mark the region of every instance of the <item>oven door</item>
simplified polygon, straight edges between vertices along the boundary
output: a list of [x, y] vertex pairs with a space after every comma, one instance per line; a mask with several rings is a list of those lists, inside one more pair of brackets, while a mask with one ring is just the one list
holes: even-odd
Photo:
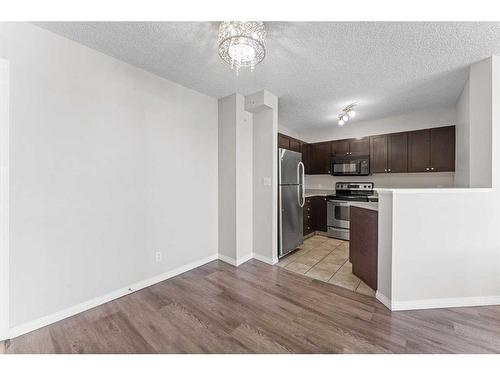
[[331, 172], [332, 175], [337, 175], [341, 176], [346, 175], [359, 175], [361, 172], [361, 162], [359, 159], [353, 160], [344, 160], [338, 161], [332, 161], [332, 165]]
[[327, 222], [328, 226], [346, 229], [349, 229], [350, 211], [350, 206], [349, 202], [343, 201], [338, 201], [330, 200], [327, 204]]

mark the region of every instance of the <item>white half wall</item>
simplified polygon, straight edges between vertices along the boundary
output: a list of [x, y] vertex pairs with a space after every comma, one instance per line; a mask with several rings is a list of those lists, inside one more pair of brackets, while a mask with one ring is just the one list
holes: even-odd
[[430, 189], [426, 190], [396, 190], [379, 193], [379, 264], [378, 295], [383, 295], [389, 300], [393, 310], [399, 310], [500, 304], [500, 235], [498, 229], [500, 218], [498, 192], [490, 189]]
[[0, 58], [0, 341], [9, 338], [9, 332], [10, 299], [9, 280], [9, 205], [10, 184], [9, 181], [9, 94], [10, 90], [9, 77], [9, 61]]
[[[391, 309], [398, 310], [500, 304], [500, 203], [500, 155], [497, 151], [500, 147], [500, 62], [497, 56], [472, 65], [469, 79], [470, 91], [469, 108], [462, 108], [467, 105], [466, 95], [459, 100], [459, 111], [461, 117], [469, 111], [470, 137], [468, 143], [466, 134], [460, 142], [471, 150], [470, 167], [471, 186], [491, 184], [491, 188], [417, 189], [379, 191], [379, 271], [379, 288], [376, 296]], [[482, 147], [490, 152], [472, 156], [473, 151]], [[384, 269], [391, 272], [380, 273]]]
[[[218, 115], [217, 100], [154, 75], [30, 24], [22, 23], [0, 23], [0, 56], [10, 61], [10, 113], [11, 117], [10, 148], [10, 224], [11, 328], [50, 316], [96, 300], [132, 285], [145, 285], [143, 280], [158, 280], [157, 277], [218, 256]], [[162, 263], [154, 262], [157, 250], [163, 252]]]

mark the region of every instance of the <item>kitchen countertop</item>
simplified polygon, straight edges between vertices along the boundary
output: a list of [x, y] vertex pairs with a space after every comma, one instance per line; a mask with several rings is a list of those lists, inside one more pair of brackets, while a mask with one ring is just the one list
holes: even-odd
[[305, 196], [306, 198], [314, 196], [324, 196], [336, 194], [334, 189], [306, 189], [305, 192]]
[[378, 211], [378, 202], [349, 202], [350, 204], [350, 206], [358, 207], [372, 210], [377, 211]]

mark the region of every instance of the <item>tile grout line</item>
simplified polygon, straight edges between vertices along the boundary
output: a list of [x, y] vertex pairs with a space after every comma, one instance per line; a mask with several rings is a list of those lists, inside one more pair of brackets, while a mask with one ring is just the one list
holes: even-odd
[[328, 280], [327, 282], [329, 282], [339, 271], [348, 261], [350, 259], [347, 259], [334, 273]]
[[308, 272], [318, 264], [329, 255], [334, 251], [336, 250], [339, 245], [340, 247], [340, 244], [336, 247], [323, 257], [316, 263], [303, 274], [306, 275], [307, 273]]
[[[320, 262], [334, 251], [343, 243], [341, 243], [336, 246], [336, 247], [314, 264], [301, 275], [306, 275], [307, 271], [308, 272]], [[290, 264], [294, 263], [295, 262], [301, 257], [307, 254], [314, 249], [310, 249], [304, 254], [298, 257], [297, 260], [293, 260], [289, 263], [284, 266], [283, 268], [285, 268]], [[294, 272], [296, 271], [291, 271]], [[300, 272], [295, 272], [298, 273]]]

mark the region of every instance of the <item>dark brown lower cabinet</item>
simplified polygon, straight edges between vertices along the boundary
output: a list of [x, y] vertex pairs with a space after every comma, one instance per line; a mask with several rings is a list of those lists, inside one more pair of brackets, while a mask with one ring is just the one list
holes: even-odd
[[306, 236], [315, 231], [320, 231], [327, 232], [327, 198], [323, 196], [313, 196], [305, 199], [305, 203], [303, 209], [303, 235]]
[[378, 211], [352, 206], [350, 208], [350, 232], [349, 255], [352, 266], [352, 273], [359, 278], [374, 290], [377, 290], [378, 243]]
[[313, 199], [313, 208], [314, 230], [320, 231], [327, 232], [327, 198], [322, 196], [314, 196]]
[[313, 232], [314, 231], [313, 218], [313, 197], [309, 197], [305, 199], [305, 203], [303, 209], [303, 235], [306, 236]]

